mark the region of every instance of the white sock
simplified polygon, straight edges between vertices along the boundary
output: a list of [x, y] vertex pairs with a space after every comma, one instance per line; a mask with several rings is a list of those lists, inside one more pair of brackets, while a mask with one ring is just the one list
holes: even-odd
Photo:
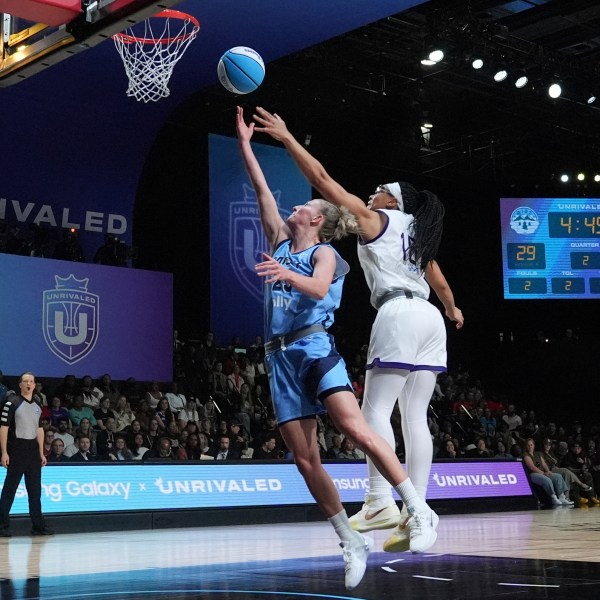
[[359, 542], [362, 538], [359, 533], [355, 532], [350, 525], [346, 511], [344, 509], [332, 517], [327, 518], [333, 526], [337, 534], [342, 542]]
[[408, 511], [408, 513], [412, 515], [413, 513], [418, 512], [427, 508], [426, 502], [420, 498], [409, 477], [407, 479], [395, 487], [396, 491], [398, 492]]
[[414, 488], [417, 494], [421, 500], [426, 501], [426, 497], [427, 487], [425, 486], [421, 486], [414, 484]]

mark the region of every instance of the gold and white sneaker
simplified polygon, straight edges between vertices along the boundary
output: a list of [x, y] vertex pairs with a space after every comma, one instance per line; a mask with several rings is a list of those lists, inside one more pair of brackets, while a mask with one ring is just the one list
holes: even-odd
[[365, 532], [373, 530], [390, 529], [396, 527], [400, 521], [400, 510], [392, 498], [390, 498], [390, 503], [382, 506], [375, 505], [368, 496], [360, 511], [349, 518], [350, 524], [355, 531], [361, 532]]
[[405, 516], [384, 543], [383, 546], [383, 550], [387, 552], [404, 552], [410, 550], [410, 532], [409, 523], [410, 517]]

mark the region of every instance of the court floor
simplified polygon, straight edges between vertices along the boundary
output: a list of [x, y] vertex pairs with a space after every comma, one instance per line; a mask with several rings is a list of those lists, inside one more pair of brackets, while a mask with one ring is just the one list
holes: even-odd
[[440, 520], [438, 541], [428, 554], [421, 555], [384, 553], [380, 548], [388, 532], [373, 532], [376, 542], [363, 583], [350, 593], [343, 586], [343, 562], [334, 532], [327, 522], [191, 528], [106, 533], [62, 534], [47, 538], [14, 537], [0, 540], [0, 595], [3, 600], [22, 598], [66, 599], [191, 599], [223, 600], [349, 598], [371, 600], [413, 598], [451, 599], [492, 598], [600, 598], [600, 509], [557, 508], [553, 510], [446, 516]]

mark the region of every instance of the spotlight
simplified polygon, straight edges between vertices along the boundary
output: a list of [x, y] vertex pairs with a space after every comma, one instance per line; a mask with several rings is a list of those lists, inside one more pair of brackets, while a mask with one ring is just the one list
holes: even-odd
[[483, 59], [479, 58], [474, 58], [471, 63], [471, 65], [473, 69], [478, 70], [482, 68], [484, 64], [484, 63]]
[[427, 120], [423, 122], [422, 127], [428, 130], [433, 128], [433, 124], [429, 121], [428, 122]]
[[507, 69], [503, 66], [496, 71], [496, 72], [493, 77], [495, 82], [499, 82], [503, 81], [507, 78], [508, 74]]
[[548, 88], [548, 94], [551, 98], [555, 99], [561, 96], [562, 92], [562, 88], [559, 82], [553, 82]]
[[577, 174], [577, 177], [578, 181], [584, 181], [585, 179], [585, 174], [582, 172], [581, 172]]
[[600, 182], [600, 174], [595, 174], [594, 179], [595, 182]]
[[569, 181], [569, 176], [566, 174], [561, 174], [560, 179], [561, 182], [566, 183]]
[[520, 88], [518, 89], [525, 87], [529, 81], [527, 75], [525, 71], [521, 70], [522, 71], [519, 71], [517, 75], [517, 79], [515, 81], [515, 87]]
[[596, 94], [595, 93], [591, 93], [588, 97], [586, 102], [590, 105], [596, 102], [597, 98]]
[[428, 59], [434, 62], [435, 63], [442, 61], [444, 57], [444, 52], [440, 49], [438, 48], [431, 51], [428, 56]]
[[443, 60], [444, 56], [444, 52], [440, 48], [433, 46], [429, 46], [429, 50], [427, 52], [426, 56], [421, 60], [421, 64], [427, 66], [431, 66], [436, 64]]

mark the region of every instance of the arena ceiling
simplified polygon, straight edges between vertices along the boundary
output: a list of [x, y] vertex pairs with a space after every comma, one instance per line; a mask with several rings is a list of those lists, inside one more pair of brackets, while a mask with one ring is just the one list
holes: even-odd
[[[294, 119], [292, 125], [315, 145], [321, 135], [338, 135], [343, 146], [352, 148], [352, 138], [359, 138], [371, 147], [373, 161], [387, 161], [392, 169], [400, 163], [413, 173], [446, 179], [460, 175], [477, 175], [519, 185], [542, 186], [556, 179], [563, 170], [573, 174], [582, 169], [588, 178], [571, 192], [600, 194], [600, 184], [589, 180], [600, 170], [600, 99], [588, 105], [590, 94], [600, 94], [600, 2], [589, 0], [522, 0], [504, 3], [497, 0], [475, 0], [468, 2], [433, 0], [275, 61], [268, 68], [268, 78], [260, 91], [246, 98], [248, 102], [271, 107]], [[217, 87], [202, 91], [201, 102], [214, 107], [217, 120], [223, 92]], [[434, 46], [444, 50], [444, 60], [426, 67], [419, 62]], [[547, 95], [547, 86], [557, 78], [563, 86], [562, 96], [553, 100]], [[515, 76], [524, 69], [530, 81], [520, 90], [514, 86]], [[509, 76], [499, 84], [493, 80], [493, 73], [504, 63]], [[484, 58], [484, 68], [475, 71], [470, 62], [477, 56]], [[420, 128], [427, 121], [433, 126], [428, 133]]]

